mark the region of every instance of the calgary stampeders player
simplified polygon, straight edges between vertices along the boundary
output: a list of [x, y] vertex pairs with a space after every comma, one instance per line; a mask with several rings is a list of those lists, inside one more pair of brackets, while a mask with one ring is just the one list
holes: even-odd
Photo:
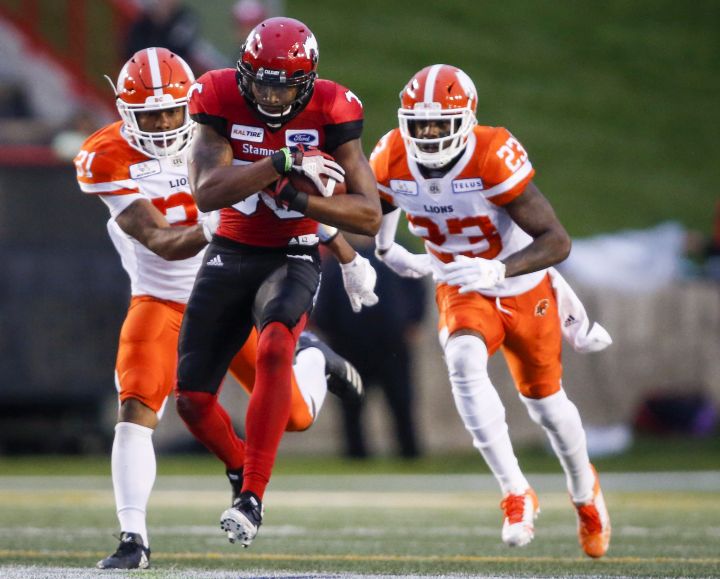
[[[165, 48], [151, 47], [138, 52], [123, 66], [113, 87], [121, 120], [99, 130], [88, 138], [75, 158], [78, 182], [82, 191], [103, 201], [111, 211], [107, 228], [131, 282], [131, 302], [120, 335], [115, 375], [119, 406], [112, 453], [111, 469], [120, 527], [120, 542], [116, 551], [96, 564], [103, 569], [147, 568], [150, 564], [150, 544], [146, 520], [148, 502], [155, 479], [156, 463], [152, 437], [176, 378], [178, 339], [182, 316], [206, 247], [217, 224], [216, 216], [199, 213], [190, 191], [186, 158], [195, 126], [188, 113], [187, 96], [195, 77], [183, 59]], [[297, 354], [292, 381], [292, 403], [286, 430], [306, 430], [317, 418], [328, 390], [342, 397], [358, 398], [363, 385], [354, 368], [314, 337], [306, 334]], [[253, 330], [230, 362], [230, 372], [247, 391], [253, 390], [258, 334]], [[374, 297], [371, 286], [350, 275], [354, 291], [347, 290], [351, 303], [359, 309]], [[352, 258], [337, 241], [330, 241], [329, 248], [339, 258]], [[227, 472], [234, 495], [239, 493], [237, 472]]]
[[[251, 31], [242, 47], [236, 69], [209, 71], [190, 89], [190, 112], [198, 127], [189, 156], [190, 183], [199, 208], [204, 211], [221, 210], [221, 220], [195, 284], [183, 322], [179, 346], [177, 410], [192, 433], [231, 469], [242, 472], [242, 493], [221, 516], [221, 524], [230, 541], [250, 545], [262, 521], [262, 501], [290, 408], [290, 372], [296, 341], [307, 320], [320, 280], [317, 222], [359, 234], [375, 235], [382, 219], [375, 180], [360, 143], [363, 121], [362, 103], [353, 92], [332, 81], [317, 79], [318, 43], [308, 27], [295, 19], [278, 17], [265, 20]], [[257, 375], [247, 414], [245, 444], [224, 425], [216, 394], [232, 353], [255, 325], [258, 331]], [[348, 194], [335, 196], [311, 195], [296, 190], [286, 177], [293, 170], [312, 176], [325, 175], [344, 181]], [[362, 259], [349, 266], [365, 269]], [[326, 152], [335, 159], [325, 157], [309, 147]]]
[[[590, 326], [584, 308], [567, 284], [551, 266], [567, 258], [571, 241], [550, 204], [533, 182], [535, 171], [522, 144], [505, 128], [476, 125], [477, 93], [471, 78], [457, 67], [439, 64], [426, 67], [413, 75], [400, 94], [399, 125], [380, 140], [370, 159], [383, 199], [384, 218], [376, 243], [378, 257], [400, 276], [419, 277], [432, 273], [435, 279], [440, 335], [455, 403], [467, 430], [501, 487], [503, 515], [502, 540], [509, 546], [524, 546], [534, 538], [534, 519], [539, 511], [537, 497], [520, 469], [508, 433], [504, 407], [488, 375], [487, 360], [501, 346], [520, 397], [533, 420], [543, 428], [566, 474], [568, 490], [577, 514], [579, 541], [585, 553], [594, 558], [606, 554], [610, 539], [610, 523], [595, 468], [590, 464], [580, 415], [562, 387], [561, 334], [579, 351], [596, 351], [608, 346], [612, 339], [600, 325]], [[424, 240], [426, 254], [412, 254], [393, 241], [401, 209], [406, 213], [411, 232]]]

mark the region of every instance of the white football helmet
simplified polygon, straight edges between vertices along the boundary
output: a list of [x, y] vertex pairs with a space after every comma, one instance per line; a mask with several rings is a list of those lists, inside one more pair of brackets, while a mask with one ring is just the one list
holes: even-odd
[[[399, 127], [405, 143], [408, 156], [416, 162], [430, 168], [439, 168], [445, 166], [463, 150], [476, 123], [477, 92], [471, 78], [460, 69], [450, 65], [436, 64], [424, 68], [414, 75], [406, 85], [400, 94], [401, 106], [398, 111]], [[416, 133], [417, 128], [427, 122], [435, 122], [442, 123], [447, 121], [449, 125], [449, 132], [437, 138], [423, 138]]]
[[[154, 47], [140, 50], [128, 60], [121, 70], [115, 87], [117, 109], [124, 123], [124, 131], [132, 147], [150, 157], [158, 159], [178, 155], [189, 147], [195, 123], [190, 119], [188, 111], [188, 92], [195, 80], [194, 74], [187, 63], [179, 56], [164, 48]], [[184, 107], [184, 120], [180, 127], [167, 131], [155, 132], [143, 131], [138, 124], [137, 113], [156, 111], [177, 107]]]

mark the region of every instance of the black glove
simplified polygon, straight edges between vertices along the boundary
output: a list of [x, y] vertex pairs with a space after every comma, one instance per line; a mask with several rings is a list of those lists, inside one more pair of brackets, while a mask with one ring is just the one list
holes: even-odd
[[277, 203], [290, 210], [296, 211], [304, 214], [308, 205], [308, 194], [297, 190], [292, 184], [288, 177], [283, 177], [265, 189], [265, 192], [275, 199]]

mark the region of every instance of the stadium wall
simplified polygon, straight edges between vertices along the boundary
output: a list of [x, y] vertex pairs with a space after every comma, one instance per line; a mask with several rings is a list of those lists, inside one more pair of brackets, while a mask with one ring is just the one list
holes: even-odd
[[[37, 451], [94, 451], [109, 448], [116, 405], [113, 372], [117, 336], [128, 302], [128, 281], [105, 231], [106, 210], [99, 202], [78, 192], [72, 167], [3, 167], [0, 173], [0, 257], [4, 272], [0, 279], [0, 404], [3, 409], [0, 431], [0, 453], [30, 448]], [[592, 318], [602, 323], [612, 335], [615, 343], [603, 353], [579, 354], [567, 349], [564, 353], [565, 387], [578, 406], [587, 425], [602, 426], [631, 422], [640, 402], [655, 391], [692, 392], [702, 388], [720, 405], [720, 286], [694, 280], [676, 284], [656, 292], [640, 294], [618, 293], [591, 287], [575, 287]], [[419, 431], [426, 449], [434, 453], [469, 450], [470, 442], [455, 411], [436, 333], [434, 304], [427, 303], [429, 313], [415, 358]], [[341, 444], [339, 403], [330, 395], [318, 424], [306, 433], [288, 435], [283, 444], [284, 453], [337, 453]], [[543, 439], [538, 428], [530, 422], [514, 390], [500, 353], [491, 360], [491, 374], [507, 407], [512, 436], [518, 443], [537, 443]], [[384, 454], [393, 453], [393, 432], [378, 392], [370, 391], [369, 436], [373, 448]], [[163, 451], [187, 449], [191, 440], [170, 405], [155, 438]], [[228, 380], [223, 394], [238, 424], [242, 426], [246, 397]]]

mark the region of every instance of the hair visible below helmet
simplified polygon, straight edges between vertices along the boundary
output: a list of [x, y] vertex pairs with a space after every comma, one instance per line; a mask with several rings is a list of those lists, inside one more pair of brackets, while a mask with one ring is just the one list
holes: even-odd
[[[124, 130], [132, 147], [150, 157], [158, 159], [177, 155], [188, 148], [194, 128], [194, 123], [190, 118], [188, 110], [188, 92], [195, 79], [192, 71], [187, 63], [180, 57], [167, 49], [154, 47], [140, 50], [129, 59], [120, 71], [115, 87], [117, 108], [124, 123]], [[184, 120], [180, 127], [169, 131], [151, 132], [141, 130], [137, 120], [137, 114], [173, 108], [184, 107]]]
[[[408, 156], [421, 165], [431, 168], [440, 168], [446, 165], [463, 150], [476, 123], [477, 94], [474, 84], [468, 75], [458, 68], [450, 65], [436, 64], [422, 69], [411, 78], [400, 94], [401, 106], [398, 111], [399, 127], [406, 146]], [[450, 121], [450, 134], [439, 138], [425, 139], [415, 137], [412, 124], [423, 121]]]
[[[241, 54], [236, 66], [236, 76], [240, 92], [252, 107], [260, 119], [267, 124], [278, 126], [288, 122], [306, 106], [310, 99], [317, 74], [316, 70], [319, 57], [318, 44], [312, 31], [303, 23], [295, 19], [283, 17], [274, 17], [263, 21], [250, 32], [241, 50]], [[296, 97], [281, 113], [273, 114], [265, 110], [256, 102], [251, 89], [252, 83], [282, 87], [299, 87]]]

